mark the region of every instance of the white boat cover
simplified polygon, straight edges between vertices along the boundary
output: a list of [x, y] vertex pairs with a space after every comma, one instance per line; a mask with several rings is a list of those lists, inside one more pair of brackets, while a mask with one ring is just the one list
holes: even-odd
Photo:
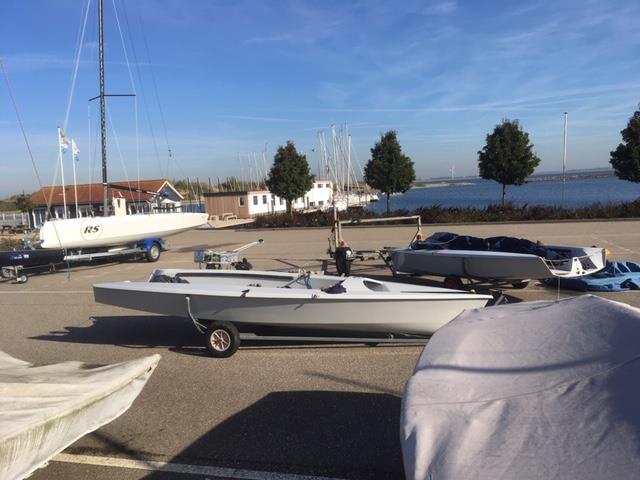
[[155, 355], [114, 365], [92, 367], [80, 362], [71, 361], [52, 365], [36, 366], [12, 357], [0, 350], [0, 479], [24, 478], [79, 438], [113, 420], [126, 411], [140, 392], [158, 363], [160, 356]]
[[540, 301], [492, 307], [463, 313], [436, 332], [423, 352], [406, 387], [402, 405], [401, 438], [406, 478], [419, 479], [567, 479], [639, 478], [640, 468], [640, 310], [624, 304], [589, 295], [557, 301]]

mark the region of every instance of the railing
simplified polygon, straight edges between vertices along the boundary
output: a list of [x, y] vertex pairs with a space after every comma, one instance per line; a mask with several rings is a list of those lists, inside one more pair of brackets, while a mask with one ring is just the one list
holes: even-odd
[[5, 225], [15, 226], [19, 225], [23, 225], [28, 223], [28, 214], [23, 212], [0, 212], [0, 225], [4, 226]]

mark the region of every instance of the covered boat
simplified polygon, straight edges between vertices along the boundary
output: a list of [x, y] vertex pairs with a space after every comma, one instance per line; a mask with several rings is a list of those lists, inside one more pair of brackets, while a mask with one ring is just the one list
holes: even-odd
[[[174, 316], [190, 317], [201, 331], [206, 331], [210, 341], [220, 325], [233, 326], [225, 336], [233, 343], [239, 328], [248, 327], [294, 328], [307, 330], [389, 335], [430, 335], [465, 309], [479, 308], [486, 305], [491, 296], [441, 288], [380, 281], [362, 277], [340, 277], [308, 273], [288, 273], [265, 271], [163, 270], [155, 270], [149, 282], [114, 282], [93, 285], [96, 302], [148, 312]], [[209, 351], [216, 356], [219, 352], [213, 346]]]
[[408, 248], [387, 250], [394, 272], [504, 282], [517, 284], [525, 280], [555, 277], [573, 278], [594, 273], [605, 267], [606, 253], [604, 248], [548, 245], [512, 237], [493, 237], [484, 239], [475, 237], [463, 236], [448, 232], [438, 232], [426, 239], [413, 241]]
[[117, 364], [96, 367], [73, 361], [50, 365], [36, 366], [0, 352], [0, 479], [17, 479], [26, 477], [72, 443], [84, 435], [115, 419], [127, 410], [141, 391], [158, 363], [160, 356], [156, 355]]
[[405, 388], [401, 418], [401, 439], [406, 477], [410, 479], [491, 479], [495, 478], [542, 479], [570, 479], [637, 478], [640, 471], [640, 361], [640, 309], [591, 295], [557, 301], [542, 301], [513, 304], [466, 312], [436, 332], [424, 350]]

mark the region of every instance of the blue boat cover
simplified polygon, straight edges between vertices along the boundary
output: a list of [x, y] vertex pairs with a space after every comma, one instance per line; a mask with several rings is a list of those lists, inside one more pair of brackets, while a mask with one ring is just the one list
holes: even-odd
[[551, 260], [557, 260], [565, 257], [558, 250], [551, 250], [547, 248], [539, 242], [535, 242], [525, 239], [502, 236], [485, 238], [481, 238], [465, 235], [460, 235], [449, 232], [437, 232], [424, 240], [415, 240], [409, 247], [414, 250], [439, 250], [443, 249], [473, 251], [491, 251], [534, 255]]
[[607, 262], [604, 269], [594, 274], [576, 278], [550, 278], [543, 281], [547, 286], [557, 286], [559, 281], [562, 288], [580, 291], [617, 291], [640, 290], [640, 264], [631, 262]]

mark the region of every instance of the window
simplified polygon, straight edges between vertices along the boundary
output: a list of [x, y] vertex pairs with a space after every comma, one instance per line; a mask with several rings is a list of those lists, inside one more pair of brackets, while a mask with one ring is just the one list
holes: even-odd
[[318, 203], [319, 206], [323, 206], [324, 205], [324, 201], [322, 200], [321, 199]]
[[258, 205], [258, 197], [259, 196], [255, 195], [253, 197], [253, 205]]
[[316, 184], [316, 188], [323, 188], [323, 184]]
[[331, 188], [331, 185], [330, 184], [326, 184], [326, 188]]
[[245, 206], [245, 198], [243, 197], [239, 197], [239, 206], [241, 207]]
[[263, 204], [267, 204], [267, 195], [263, 195], [262, 198], [262, 202]]
[[315, 207], [315, 202], [309, 202], [309, 206], [311, 207]]

